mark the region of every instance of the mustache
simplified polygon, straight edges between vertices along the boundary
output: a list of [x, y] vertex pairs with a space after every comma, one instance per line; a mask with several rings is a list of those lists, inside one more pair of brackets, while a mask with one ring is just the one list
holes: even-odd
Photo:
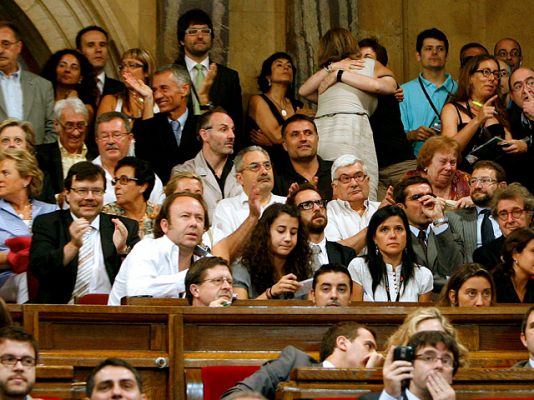
[[115, 143], [107, 143], [105, 149], [108, 150], [119, 150], [118, 145]]

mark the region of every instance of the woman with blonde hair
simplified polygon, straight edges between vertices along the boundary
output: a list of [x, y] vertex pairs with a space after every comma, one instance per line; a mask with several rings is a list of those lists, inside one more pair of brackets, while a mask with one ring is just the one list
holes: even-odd
[[369, 117], [377, 107], [377, 94], [394, 94], [397, 86], [393, 73], [379, 62], [370, 58], [362, 59], [358, 43], [350, 31], [342, 28], [332, 28], [320, 40], [318, 62], [321, 69], [309, 78], [299, 89], [299, 94], [318, 104], [315, 122], [320, 137], [318, 155], [327, 160], [333, 160], [344, 154], [353, 154], [364, 161], [370, 177], [370, 199], [375, 201], [378, 181], [378, 168], [372, 130], [369, 121]]
[[20, 148], [28, 150], [31, 154], [35, 154], [35, 135], [31, 122], [19, 120], [14, 118], [9, 118], [0, 123], [0, 150]]

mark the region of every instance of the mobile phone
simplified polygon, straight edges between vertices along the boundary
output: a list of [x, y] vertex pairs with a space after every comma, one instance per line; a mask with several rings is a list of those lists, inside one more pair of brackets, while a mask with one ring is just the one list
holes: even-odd
[[412, 347], [408, 346], [397, 346], [394, 350], [393, 360], [402, 360], [412, 362], [414, 359], [414, 351]]

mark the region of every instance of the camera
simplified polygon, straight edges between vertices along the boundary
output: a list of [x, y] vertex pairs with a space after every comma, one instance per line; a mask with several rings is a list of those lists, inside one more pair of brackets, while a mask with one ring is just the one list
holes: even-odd
[[402, 360], [410, 362], [413, 362], [414, 358], [414, 351], [412, 347], [408, 346], [397, 346], [394, 350], [393, 360]]

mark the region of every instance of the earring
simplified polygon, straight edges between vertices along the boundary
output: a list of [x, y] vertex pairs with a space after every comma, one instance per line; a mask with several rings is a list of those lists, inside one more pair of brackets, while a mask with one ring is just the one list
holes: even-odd
[[376, 248], [376, 242], [375, 244], [375, 249], [376, 255], [379, 255], [379, 250], [377, 246]]
[[267, 79], [268, 86], [271, 87], [271, 80], [269, 79]]

